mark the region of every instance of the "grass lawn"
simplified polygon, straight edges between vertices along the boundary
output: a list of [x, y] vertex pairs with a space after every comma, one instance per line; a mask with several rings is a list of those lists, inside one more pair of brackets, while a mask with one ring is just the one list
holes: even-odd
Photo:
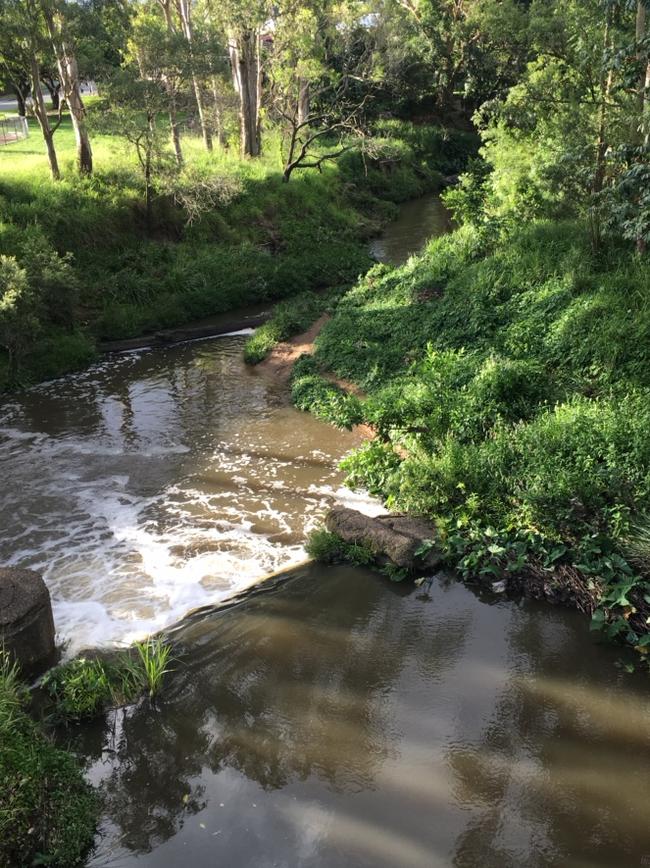
[[[273, 132], [265, 138], [265, 152], [259, 159], [244, 161], [240, 159], [236, 145], [227, 149], [215, 147], [212, 153], [205, 152], [201, 135], [183, 133], [182, 146], [186, 165], [213, 166], [220, 171], [259, 180], [274, 174], [281, 175], [280, 143], [277, 135]], [[27, 139], [0, 146], [0, 177], [41, 183], [51, 179], [42, 135], [36, 118], [28, 118], [30, 135]], [[92, 107], [97, 98], [91, 97], [85, 101], [89, 109], [94, 167], [95, 173], [113, 175], [116, 171], [140, 173], [133, 146], [119, 136], [100, 134], [92, 131]], [[53, 138], [63, 180], [76, 177], [76, 147], [74, 133], [69, 115], [64, 113], [62, 121]], [[51, 113], [52, 124], [56, 123], [56, 113]]]

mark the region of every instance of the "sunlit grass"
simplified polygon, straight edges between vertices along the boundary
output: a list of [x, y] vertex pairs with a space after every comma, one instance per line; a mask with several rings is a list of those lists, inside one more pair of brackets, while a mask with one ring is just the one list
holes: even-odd
[[[265, 148], [262, 156], [255, 160], [241, 160], [235, 143], [227, 148], [215, 147], [212, 152], [206, 153], [201, 136], [188, 133], [182, 134], [182, 148], [186, 164], [193, 165], [211, 166], [222, 172], [235, 173], [250, 181], [261, 180], [273, 174], [281, 175], [280, 140], [275, 131], [268, 131], [264, 139]], [[0, 176], [41, 183], [51, 183], [44, 141], [36, 119], [28, 118], [29, 135], [26, 139], [0, 146]], [[133, 146], [122, 137], [91, 132], [91, 141], [95, 171], [100, 174], [124, 171], [140, 172]], [[54, 136], [54, 141], [63, 179], [76, 176], [76, 146], [73, 128], [69, 116], [65, 115]], [[164, 154], [171, 159], [171, 148], [166, 148]], [[56, 123], [56, 116], [52, 114], [52, 122]], [[89, 115], [92, 127], [92, 108]]]

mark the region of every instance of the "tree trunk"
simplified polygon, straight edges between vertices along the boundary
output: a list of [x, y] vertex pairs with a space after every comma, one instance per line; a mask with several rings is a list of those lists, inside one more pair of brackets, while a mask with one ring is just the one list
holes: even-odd
[[[174, 152], [177, 165], [180, 167], [183, 165], [183, 160], [177, 112], [177, 92], [176, 83], [173, 78], [166, 78], [167, 92], [169, 96], [169, 116], [172, 148]], [[170, 2], [172, 0], [158, 0], [164, 15], [168, 35], [171, 39], [175, 31]]]
[[214, 128], [219, 146], [223, 147], [225, 143], [224, 138], [222, 122], [221, 105], [221, 95], [219, 89], [218, 80], [216, 75], [212, 75], [212, 88], [214, 104], [214, 120], [215, 124]]
[[[592, 198], [602, 192], [605, 176], [605, 160], [607, 149], [606, 133], [607, 129], [607, 107], [613, 83], [613, 69], [606, 70], [605, 61], [610, 45], [610, 37], [612, 21], [612, 8], [608, 7], [604, 33], [603, 52], [603, 65], [601, 73], [599, 86], [600, 94], [600, 105], [598, 117], [598, 129], [596, 147], [596, 162], [592, 187]], [[595, 250], [599, 249], [602, 241], [599, 207], [597, 202], [591, 209], [591, 224], [592, 244]]]
[[58, 12], [55, 19], [55, 14], [49, 2], [44, 2], [43, 7], [44, 17], [57, 61], [57, 65], [65, 99], [69, 107], [77, 148], [77, 159], [79, 172], [83, 175], [88, 175], [92, 173], [92, 152], [86, 125], [85, 110], [81, 96], [78, 69], [76, 58], [65, 38], [61, 18]]
[[[641, 65], [644, 59], [644, 53], [641, 47], [641, 43], [644, 39], [646, 28], [646, 8], [644, 0], [637, 0], [637, 7], [635, 37], [637, 59]], [[640, 77], [637, 90], [637, 117], [635, 125], [637, 131], [636, 140], [642, 140], [644, 127], [644, 118], [646, 98], [645, 94], [646, 78], [645, 68]]]
[[180, 134], [177, 116], [176, 97], [175, 91], [170, 96], [169, 116], [171, 135], [171, 141], [177, 165], [180, 168], [183, 164], [183, 158], [180, 140]]
[[191, 18], [191, 11], [190, 0], [177, 0], [177, 7], [181, 24], [181, 28], [188, 45], [190, 60], [192, 67], [192, 79], [193, 89], [197, 106], [203, 139], [205, 146], [208, 151], [212, 151], [212, 139], [211, 132], [207, 117], [203, 95], [201, 88], [201, 84], [194, 67], [193, 52], [193, 34]]
[[34, 111], [42, 133], [45, 142], [47, 155], [50, 168], [51, 174], [53, 180], [60, 180], [60, 173], [56, 151], [54, 147], [53, 138], [54, 134], [50, 124], [41, 87], [39, 66], [35, 55], [33, 55], [30, 64], [31, 83], [34, 102]]
[[152, 224], [152, 162], [153, 144], [155, 137], [155, 117], [149, 113], [148, 121], [149, 129], [149, 138], [147, 142], [147, 146], [144, 165], [145, 185], [145, 194], [146, 224], [147, 234], [151, 234]]
[[194, 73], [192, 76], [193, 88], [198, 111], [203, 140], [207, 151], [212, 151], [213, 148], [211, 133], [207, 118], [203, 95], [198, 77]]
[[250, 28], [230, 37], [229, 48], [234, 85], [239, 98], [240, 108], [239, 112], [240, 122], [240, 146], [242, 156], [258, 157], [261, 152], [260, 117], [261, 93], [261, 70], [259, 33], [257, 29]]
[[152, 226], [152, 200], [151, 177], [151, 162], [149, 156], [147, 159], [145, 169], [145, 189], [146, 223], [147, 233], [150, 234]]
[[309, 81], [305, 79], [300, 79], [299, 85], [298, 108], [298, 124], [301, 125], [307, 121], [310, 111], [310, 94]]
[[10, 87], [16, 96], [18, 116], [22, 117], [26, 117], [26, 110], [25, 97], [20, 88], [20, 87], [13, 83], [10, 83]]
[[60, 86], [56, 84], [52, 81], [44, 77], [43, 81], [49, 93], [52, 104], [53, 110], [58, 111], [60, 106]]

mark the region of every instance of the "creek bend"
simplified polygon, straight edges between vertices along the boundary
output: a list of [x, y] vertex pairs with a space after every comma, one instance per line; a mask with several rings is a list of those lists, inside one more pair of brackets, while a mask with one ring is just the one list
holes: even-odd
[[[105, 811], [92, 868], [247, 866], [513, 868], [543, 866], [618, 868], [645, 864], [650, 853], [650, 806], [647, 799], [650, 735], [647, 677], [616, 669], [617, 651], [594, 643], [584, 618], [577, 613], [483, 595], [440, 574], [420, 588], [392, 584], [367, 570], [309, 565], [261, 586], [232, 606], [181, 621], [173, 631], [178, 657], [156, 710], [145, 704], [113, 713], [108, 719], [66, 731], [65, 737], [87, 760], [89, 777], [105, 795]], [[70, 653], [89, 645], [122, 642], [176, 622], [190, 609], [223, 601], [270, 572], [300, 563], [304, 533], [341, 497], [376, 508], [376, 504], [342, 490], [337, 461], [360, 441], [289, 407], [284, 385], [241, 363], [242, 336], [229, 337], [110, 357], [86, 372], [32, 389], [0, 407], [1, 521], [0, 562], [43, 570], [53, 596], [56, 622]], [[424, 200], [404, 209], [413, 231], [397, 220], [373, 249], [377, 258], [400, 262], [443, 224], [433, 222], [421, 232], [427, 209], [440, 220], [439, 203]]]

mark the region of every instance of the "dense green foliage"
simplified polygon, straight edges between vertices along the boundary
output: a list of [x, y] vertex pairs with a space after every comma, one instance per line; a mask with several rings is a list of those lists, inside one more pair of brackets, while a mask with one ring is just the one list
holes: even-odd
[[319, 528], [311, 533], [306, 544], [306, 550], [309, 556], [323, 563], [330, 564], [351, 563], [357, 566], [369, 566], [373, 564], [375, 559], [372, 551], [363, 546], [344, 542], [338, 535]]
[[[650, 494], [650, 369], [648, 356], [650, 317], [645, 295], [650, 284], [650, 265], [618, 247], [595, 261], [587, 231], [578, 224], [537, 221], [513, 230], [496, 243], [488, 245], [479, 230], [468, 228], [432, 242], [425, 253], [401, 268], [375, 267], [342, 301], [318, 339], [316, 359], [309, 362], [313, 377], [318, 364], [364, 387], [369, 397], [356, 407], [377, 432], [377, 438], [343, 463], [353, 484], [362, 484], [385, 497], [391, 507], [435, 516], [445, 537], [464, 536], [456, 561], [473, 551], [475, 572], [496, 575], [494, 563], [520, 568], [527, 557], [551, 567], [555, 562], [575, 564], [607, 587], [634, 584], [642, 594], [650, 589], [622, 557], [632, 524], [642, 520]], [[322, 398], [316, 393], [299, 403], [304, 407], [312, 400], [319, 415], [324, 415]], [[329, 418], [341, 425], [348, 421], [330, 410]], [[628, 634], [630, 624], [623, 618], [617, 629]]]
[[[0, 252], [8, 258], [1, 262], [3, 286], [15, 271], [26, 284], [23, 307], [0, 314], [0, 338], [4, 320], [21, 342], [11, 357], [20, 364], [4, 375], [0, 367], [0, 382], [12, 373], [17, 380], [41, 379], [87, 363], [93, 354], [96, 340], [130, 337], [217, 314], [245, 304], [267, 301], [351, 282], [371, 264], [363, 242], [392, 213], [390, 201], [408, 197], [409, 185], [418, 184], [417, 167], [409, 160], [377, 199], [361, 166], [331, 166], [321, 174], [298, 175], [290, 185], [284, 185], [272, 157], [254, 166], [224, 155], [198, 156], [181, 177], [184, 200], [162, 193], [155, 199], [156, 238], [148, 236], [142, 213], [137, 175], [126, 163], [119, 171], [97, 169], [91, 181], [70, 179], [53, 184], [39, 175], [0, 179]], [[196, 195], [209, 181], [220, 196], [229, 193], [188, 223], [188, 209], [196, 206]], [[460, 168], [473, 140], [451, 135], [449, 157]], [[11, 324], [23, 317], [17, 331]], [[9, 283], [3, 295], [11, 299]]]
[[0, 655], [0, 745], [0, 867], [17, 868], [35, 865], [50, 865], [54, 868], [68, 868], [80, 864], [92, 844], [98, 812], [98, 802], [90, 787], [84, 780], [81, 769], [72, 755], [54, 746], [25, 711], [28, 696], [6, 654]]

